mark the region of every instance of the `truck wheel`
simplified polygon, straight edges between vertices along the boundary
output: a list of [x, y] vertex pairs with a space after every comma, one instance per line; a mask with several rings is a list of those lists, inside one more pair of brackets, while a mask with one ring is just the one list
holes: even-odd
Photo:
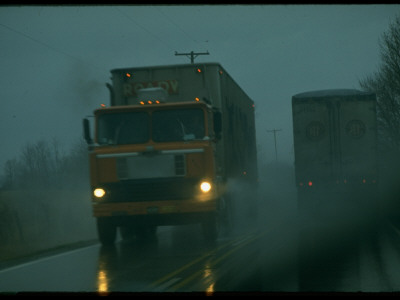
[[129, 241], [133, 239], [135, 235], [135, 232], [132, 226], [124, 225], [119, 228], [119, 230], [120, 234], [124, 242], [125, 241]]
[[149, 226], [148, 231], [150, 236], [153, 237], [157, 234], [157, 226], [153, 225], [151, 226]]
[[97, 226], [98, 236], [100, 241], [103, 246], [108, 246], [113, 245], [116, 239], [117, 227], [114, 223], [112, 219], [104, 217], [99, 217], [101, 218], [97, 218]]
[[217, 219], [215, 215], [208, 217], [203, 220], [202, 225], [203, 235], [207, 243], [208, 242], [213, 243], [216, 241], [218, 234], [218, 223]]
[[222, 197], [219, 201], [218, 213], [219, 225], [220, 231], [227, 235], [230, 235], [233, 229], [233, 211], [232, 204], [228, 197]]
[[157, 230], [157, 226], [151, 225], [147, 225], [149, 226], [139, 226], [135, 228], [135, 232], [136, 236], [139, 240], [145, 240], [154, 238], [156, 234]]

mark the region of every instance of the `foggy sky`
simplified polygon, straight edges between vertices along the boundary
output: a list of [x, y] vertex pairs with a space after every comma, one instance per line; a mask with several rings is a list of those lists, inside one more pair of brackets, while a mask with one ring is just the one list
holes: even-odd
[[292, 95], [311, 90], [342, 88], [359, 88], [359, 80], [376, 71], [380, 62], [379, 39], [400, 11], [400, 5], [201, 5], [171, 6], [34, 6], [0, 7], [0, 72], [1, 80], [0, 99], [2, 116], [0, 120], [0, 175], [6, 160], [18, 157], [22, 147], [27, 143], [57, 138], [67, 150], [82, 136], [82, 119], [103, 103], [109, 104], [109, 93], [104, 84], [110, 81], [110, 70], [117, 68], [190, 63], [189, 57], [175, 56], [175, 52], [210, 52], [208, 56], [198, 56], [194, 62], [219, 62], [254, 101], [256, 106], [256, 128], [259, 160], [263, 163], [275, 161], [274, 135], [267, 130], [280, 129], [277, 133], [278, 160], [293, 163], [293, 147], [291, 101]]

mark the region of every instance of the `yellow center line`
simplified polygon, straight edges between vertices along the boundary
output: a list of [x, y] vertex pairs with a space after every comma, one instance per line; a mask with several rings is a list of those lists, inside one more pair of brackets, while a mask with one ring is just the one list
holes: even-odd
[[[227, 258], [235, 252], [239, 250], [241, 248], [247, 245], [266, 234], [269, 231], [265, 231], [261, 233], [250, 238], [246, 238], [243, 242], [241, 242], [238, 244], [232, 249], [216, 259], [210, 262], [210, 267], [214, 266], [223, 260]], [[204, 271], [202, 268], [194, 273], [190, 276], [168, 289], [168, 292], [172, 292], [177, 290], [186, 285], [193, 280], [198, 277], [201, 276]], [[232, 245], [233, 243], [235, 241], [232, 241]]]
[[151, 283], [149, 287], [155, 287], [162, 283], [162, 282], [166, 281], [172, 277], [182, 272], [193, 265], [205, 259], [210, 256], [226, 247], [228, 247], [231, 243], [235, 242], [231, 240], [220, 246], [216, 249], [214, 249], [209, 251], [200, 257], [192, 261], [178, 269]]

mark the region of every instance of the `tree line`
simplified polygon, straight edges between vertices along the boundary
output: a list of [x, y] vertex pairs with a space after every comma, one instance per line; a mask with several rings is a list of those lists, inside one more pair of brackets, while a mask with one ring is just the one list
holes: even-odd
[[62, 189], [82, 187], [89, 187], [89, 171], [87, 145], [83, 139], [78, 140], [71, 148], [68, 152], [63, 149], [61, 143], [55, 138], [49, 141], [45, 140], [29, 143], [22, 147], [19, 155], [15, 158], [7, 160], [3, 167], [4, 179], [1, 188], [4, 190], [27, 189], [41, 189], [45, 188], [52, 189]]
[[379, 41], [381, 63], [376, 71], [358, 82], [363, 90], [375, 93], [377, 97], [377, 115], [379, 138], [381, 150], [400, 153], [400, 16], [398, 16], [390, 24], [388, 30], [383, 33]]

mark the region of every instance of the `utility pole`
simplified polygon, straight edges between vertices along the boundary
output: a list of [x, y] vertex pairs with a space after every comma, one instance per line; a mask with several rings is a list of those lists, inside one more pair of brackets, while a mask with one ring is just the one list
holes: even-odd
[[188, 58], [190, 54], [191, 63], [193, 64], [194, 63], [194, 59], [199, 55], [209, 55], [209, 52], [208, 51], [204, 53], [195, 53], [192, 51], [189, 53], [177, 53], [177, 51], [175, 51], [175, 56], [182, 55], [186, 55]]
[[276, 158], [276, 162], [278, 161], [277, 154], [277, 148], [276, 137], [276, 133], [277, 131], [281, 131], [281, 129], [274, 129], [272, 130], [267, 130], [267, 132], [273, 132], [274, 134], [274, 138], [275, 150]]

